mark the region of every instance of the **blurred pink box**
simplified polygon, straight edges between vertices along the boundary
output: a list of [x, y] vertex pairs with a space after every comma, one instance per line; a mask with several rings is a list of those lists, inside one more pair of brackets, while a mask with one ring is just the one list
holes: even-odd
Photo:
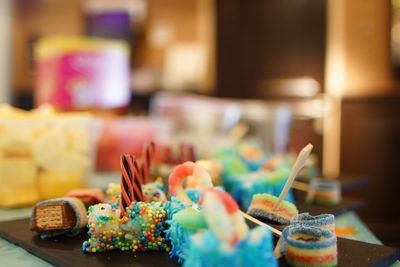
[[173, 124], [170, 120], [158, 118], [138, 117], [128, 117], [120, 118], [108, 118], [103, 120], [103, 129], [98, 146], [97, 161], [96, 167], [97, 171], [120, 171], [119, 160], [121, 155], [127, 153], [132, 154], [139, 158], [141, 157], [142, 148], [145, 143], [150, 141], [161, 142], [165, 142], [165, 140], [170, 140], [173, 129]]
[[121, 41], [107, 40], [94, 38], [78, 37], [44, 37], [35, 46], [36, 73], [35, 90], [35, 97], [36, 105], [38, 106], [44, 103], [49, 103], [62, 110], [85, 109], [98, 109], [119, 108], [127, 106], [130, 100], [130, 85], [129, 50], [127, 44]]

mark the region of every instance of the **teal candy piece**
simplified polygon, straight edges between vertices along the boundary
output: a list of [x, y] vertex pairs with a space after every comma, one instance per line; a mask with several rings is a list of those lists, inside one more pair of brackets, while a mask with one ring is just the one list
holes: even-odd
[[190, 207], [186, 207], [177, 213], [173, 216], [173, 219], [184, 228], [188, 230], [195, 230], [206, 229], [208, 228], [207, 223], [205, 219], [203, 211], [194, 209], [195, 208]]

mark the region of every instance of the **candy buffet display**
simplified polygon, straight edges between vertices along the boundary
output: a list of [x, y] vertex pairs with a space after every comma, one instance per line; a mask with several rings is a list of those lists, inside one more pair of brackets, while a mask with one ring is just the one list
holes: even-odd
[[[104, 253], [113, 250], [120, 250], [129, 253], [142, 253], [148, 251], [168, 252], [169, 256], [185, 266], [243, 266], [249, 264], [253, 266], [278, 266], [277, 258], [284, 256], [287, 262], [294, 266], [335, 266], [337, 262], [337, 254], [334, 216], [327, 214], [312, 216], [307, 213], [298, 214], [295, 204], [284, 200], [294, 180], [304, 165], [312, 149], [311, 145], [306, 146], [300, 153], [293, 166], [289, 167], [289, 174], [277, 196], [266, 193], [255, 194], [246, 215], [231, 195], [223, 186], [214, 186], [212, 177], [205, 167], [203, 162], [188, 161], [174, 165], [166, 181], [153, 175], [157, 157], [157, 144], [150, 142], [144, 145], [142, 157], [137, 158], [130, 154], [123, 154], [120, 159], [121, 176], [119, 184], [110, 184], [104, 197], [93, 189], [73, 191], [66, 197], [39, 202], [33, 209], [30, 228], [35, 231], [43, 238], [51, 238], [56, 235], [66, 235], [72, 238], [86, 225], [87, 239], [82, 244], [83, 254]], [[269, 221], [280, 222], [284, 227], [282, 232], [265, 223]], [[86, 210], [84, 203], [88, 203], [88, 198], [98, 200], [87, 207], [87, 217], [82, 215]], [[259, 225], [251, 230], [245, 219], [252, 221]], [[273, 235], [277, 235], [279, 240], [275, 249]]]

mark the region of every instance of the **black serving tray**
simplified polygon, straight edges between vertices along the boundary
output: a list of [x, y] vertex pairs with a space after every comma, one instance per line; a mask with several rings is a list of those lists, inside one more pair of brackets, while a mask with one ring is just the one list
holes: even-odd
[[[34, 255], [56, 266], [66, 267], [75, 266], [89, 266], [93, 267], [108, 266], [136, 266], [140, 267], [161, 266], [168, 267], [181, 266], [177, 262], [169, 258], [167, 252], [152, 252], [138, 253], [134, 254], [130, 252], [114, 251], [90, 254], [83, 254], [81, 249], [82, 242], [88, 238], [85, 233], [72, 238], [64, 237], [60, 237], [42, 240], [34, 233], [28, 229], [28, 219], [19, 219], [0, 223], [0, 237], [25, 249]], [[365, 266], [389, 266], [399, 258], [400, 254], [398, 250], [385, 246], [371, 244], [342, 238], [338, 238], [338, 266], [354, 267]], [[279, 262], [279, 266], [288, 266], [283, 258]]]

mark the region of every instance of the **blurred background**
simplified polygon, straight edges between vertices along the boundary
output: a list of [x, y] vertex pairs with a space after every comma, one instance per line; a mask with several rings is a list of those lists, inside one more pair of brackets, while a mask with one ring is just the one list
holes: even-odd
[[252, 0], [85, 0], [0, 0], [0, 101], [27, 110], [49, 103], [61, 111], [91, 111], [105, 123], [98, 146], [97, 171], [116, 170], [118, 162], [107, 157], [125, 151], [139, 149], [145, 140], [155, 138], [162, 142], [174, 136], [174, 140], [190, 142], [207, 147], [215, 136], [229, 132], [239, 121], [246, 122], [250, 129], [249, 134], [260, 139], [260, 146], [279, 152], [296, 151], [309, 142], [314, 145], [321, 174], [332, 177], [349, 174], [369, 178], [369, 185], [351, 193], [368, 200], [368, 209], [359, 210], [361, 217], [377, 236], [386, 244], [399, 246], [400, 209], [398, 192], [400, 187], [399, 151], [400, 145], [400, 0]]

